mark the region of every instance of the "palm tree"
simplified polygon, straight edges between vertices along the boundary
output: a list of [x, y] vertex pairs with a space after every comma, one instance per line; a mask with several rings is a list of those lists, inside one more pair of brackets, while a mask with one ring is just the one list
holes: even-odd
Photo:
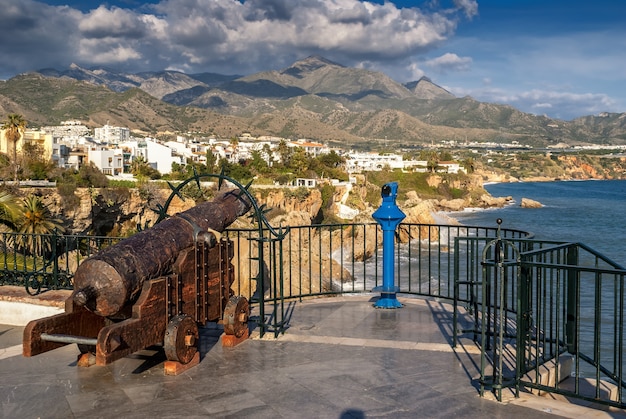
[[23, 205], [23, 213], [19, 225], [18, 232], [22, 234], [18, 239], [18, 243], [23, 249], [28, 251], [33, 254], [40, 255], [51, 249], [49, 238], [45, 236], [55, 232], [62, 233], [64, 229], [61, 224], [61, 220], [54, 218], [48, 207], [43, 202], [39, 196], [31, 195], [24, 200]]
[[7, 118], [2, 125], [2, 129], [6, 131], [5, 136], [7, 140], [7, 152], [9, 147], [9, 143], [11, 144], [13, 164], [14, 166], [14, 180], [17, 180], [18, 167], [17, 162], [17, 143], [20, 139], [27, 125], [27, 122], [22, 115], [16, 114], [8, 114]]
[[466, 171], [466, 173], [470, 174], [474, 172], [475, 168], [475, 163], [473, 158], [471, 157], [467, 157], [462, 163], [462, 164]]
[[5, 226], [12, 230], [15, 230], [19, 219], [21, 214], [21, 206], [13, 195], [5, 191], [0, 191], [0, 224]]

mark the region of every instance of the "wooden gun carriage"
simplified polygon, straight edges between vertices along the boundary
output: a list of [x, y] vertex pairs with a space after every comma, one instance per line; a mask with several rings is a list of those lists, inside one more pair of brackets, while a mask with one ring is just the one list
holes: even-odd
[[65, 304], [65, 313], [31, 321], [24, 330], [23, 356], [32, 356], [72, 343], [77, 343], [81, 353], [78, 359], [78, 365], [105, 365], [142, 349], [162, 344], [166, 355], [165, 373], [176, 374], [199, 362], [199, 327], [209, 322], [219, 322], [224, 326], [223, 345], [233, 346], [248, 338], [249, 307], [246, 298], [234, 296], [231, 287], [234, 277], [232, 242], [222, 238], [220, 233], [237, 218], [248, 211], [250, 203], [238, 194], [231, 191], [179, 214], [173, 216], [149, 229], [128, 238], [87, 259], [78, 267], [74, 279], [74, 291]]

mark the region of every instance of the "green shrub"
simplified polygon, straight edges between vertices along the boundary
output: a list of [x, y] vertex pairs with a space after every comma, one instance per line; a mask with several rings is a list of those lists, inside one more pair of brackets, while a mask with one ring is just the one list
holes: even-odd
[[109, 179], [108, 187], [119, 188], [136, 188], [138, 184], [136, 181], [128, 180]]
[[297, 199], [301, 201], [309, 197], [310, 195], [310, 189], [306, 187], [302, 186], [294, 189], [286, 189], [284, 193], [286, 199], [287, 198], [293, 198]]
[[57, 190], [61, 198], [61, 204], [65, 210], [78, 207], [80, 204], [80, 198], [74, 194], [77, 188], [76, 184], [71, 182], [58, 182], [57, 185]]
[[334, 194], [336, 190], [335, 186], [334, 186], [330, 184], [324, 184], [321, 189], [322, 203], [322, 208], [328, 208], [331, 204], [332, 206], [332, 199]]

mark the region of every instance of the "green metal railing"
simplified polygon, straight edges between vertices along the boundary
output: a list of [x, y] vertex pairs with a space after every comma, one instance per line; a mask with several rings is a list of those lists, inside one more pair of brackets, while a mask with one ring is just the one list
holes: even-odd
[[102, 249], [117, 242], [122, 239], [117, 238], [75, 235], [64, 235], [54, 234], [42, 235], [15, 233], [0, 233], [0, 285], [9, 285], [24, 286], [29, 294], [34, 295], [48, 289], [73, 289], [72, 280], [76, 269], [83, 260]]
[[[527, 232], [487, 227], [416, 224], [400, 224], [396, 238], [395, 276], [400, 295], [443, 298], [453, 304], [453, 345], [457, 343], [459, 333], [470, 334], [481, 348], [481, 392], [490, 387], [500, 398], [502, 388], [532, 388], [624, 408], [626, 404], [623, 392], [624, 380], [624, 268], [582, 244], [534, 240]], [[223, 234], [233, 242], [235, 275], [234, 293], [248, 298], [259, 307], [258, 325], [260, 334], [273, 333], [277, 338], [288, 326], [288, 300], [368, 292], [382, 284], [382, 233], [377, 223], [353, 223], [268, 229], [259, 221], [256, 229], [228, 229]], [[121, 239], [103, 237], [52, 235], [35, 236], [13, 233], [1, 233], [0, 285], [24, 285], [30, 294], [35, 294], [47, 289], [72, 288], [72, 278], [77, 267], [84, 259]], [[456, 326], [461, 305], [472, 316], [473, 326], [468, 330], [459, 330]], [[548, 376], [572, 376], [570, 380], [544, 380]]]
[[[626, 269], [581, 243], [561, 243], [538, 249], [530, 248], [521, 255], [522, 276], [519, 287], [529, 290], [520, 302], [520, 309], [534, 314], [534, 329], [530, 324], [520, 329], [518, 340], [518, 377], [520, 385], [620, 407], [626, 407], [626, 400], [623, 393], [624, 385], [624, 300], [625, 296], [624, 281]], [[536, 367], [560, 354], [567, 354], [573, 364], [571, 370], [560, 373], [561, 362], [554, 363], [556, 377], [571, 373], [572, 379], [562, 383], [558, 380], [542, 381]]]
[[[234, 261], [237, 281], [232, 285], [235, 292], [268, 307], [266, 315], [258, 321], [261, 335], [271, 331], [277, 336], [284, 332], [286, 323], [285, 300], [356, 293], [369, 293], [373, 288], [382, 285], [382, 232], [376, 223], [344, 224], [301, 226], [290, 226], [281, 241], [273, 240], [271, 233], [256, 229], [229, 229], [225, 233], [235, 244], [235, 256]], [[479, 275], [481, 248], [471, 241], [456, 241], [457, 238], [482, 237], [483, 247], [487, 238], [492, 239], [497, 236], [498, 228], [426, 224], [400, 224], [397, 235], [395, 272], [400, 294], [443, 298], [452, 301], [467, 303], [471, 301], [470, 286], [455, 288], [455, 276], [475, 276]], [[528, 233], [516, 230], [501, 230], [503, 237], [516, 238], [528, 237]], [[455, 255], [463, 254], [464, 263], [454, 264]], [[259, 264], [259, 252], [264, 256]]]
[[[490, 388], [501, 401], [503, 388], [512, 387], [518, 395], [521, 387], [559, 394], [601, 404], [625, 408], [626, 400], [623, 390], [625, 385], [624, 332], [625, 299], [624, 279], [626, 271], [623, 267], [581, 243], [570, 243], [524, 239], [510, 239], [460, 238], [456, 240], [483, 246], [481, 274], [465, 278], [457, 276], [459, 285], [468, 287], [474, 315], [474, 328], [466, 332], [474, 333], [474, 340], [481, 346], [481, 363], [480, 392]], [[455, 254], [455, 264], [466, 263], [466, 259]]]

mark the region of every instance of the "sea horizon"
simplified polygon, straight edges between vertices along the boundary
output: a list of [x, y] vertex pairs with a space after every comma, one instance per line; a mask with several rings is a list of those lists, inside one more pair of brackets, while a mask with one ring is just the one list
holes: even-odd
[[[626, 226], [623, 222], [625, 218], [623, 209], [626, 205], [626, 180], [594, 180], [574, 180], [499, 182], [485, 184], [485, 189], [494, 197], [512, 197], [512, 201], [501, 208], [467, 208], [462, 211], [452, 212], [441, 212], [439, 216], [448, 217], [464, 225], [474, 226], [497, 227], [496, 219], [502, 219], [502, 228], [510, 228], [531, 232], [538, 239], [583, 243], [600, 252], [621, 265], [626, 265]], [[542, 204], [541, 208], [520, 208], [521, 198], [532, 199]]]

